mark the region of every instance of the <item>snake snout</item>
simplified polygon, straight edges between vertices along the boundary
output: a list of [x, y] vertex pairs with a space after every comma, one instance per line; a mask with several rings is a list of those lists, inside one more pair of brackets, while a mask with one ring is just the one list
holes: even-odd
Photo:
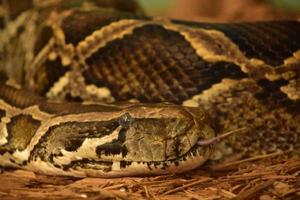
[[134, 114], [130, 114], [134, 119], [131, 124], [126, 133], [126, 140], [125, 144], [128, 150], [128, 153], [125, 158], [132, 161], [147, 162], [160, 162], [177, 159], [183, 157], [198, 146], [197, 143], [200, 139], [207, 138], [214, 135], [213, 131], [205, 120], [206, 120], [204, 112], [199, 108], [192, 108], [194, 109], [172, 105], [168, 105], [168, 107], [164, 106], [159, 107], [159, 111], [155, 116], [154, 114], [149, 117], [141, 117], [141, 116], [134, 118]]

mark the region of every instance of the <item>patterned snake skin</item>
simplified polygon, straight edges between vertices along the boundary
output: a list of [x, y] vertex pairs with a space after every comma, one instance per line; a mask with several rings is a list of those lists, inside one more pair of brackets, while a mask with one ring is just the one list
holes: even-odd
[[[300, 21], [283, 21], [221, 24], [197, 23], [143, 16], [141, 8], [133, 1], [128, 1], [125, 7], [120, 1], [112, 1], [113, 9], [107, 9], [107, 1], [61, 1], [57, 0], [37, 1], [25, 0], [17, 8], [13, 6], [17, 0], [1, 2], [0, 60], [1, 83], [0, 90], [0, 165], [27, 169], [43, 173], [76, 176], [100, 176], [105, 177], [152, 174], [178, 173], [198, 167], [208, 159], [219, 160], [235, 153], [241, 153], [245, 156], [254, 156], [279, 151], [291, 151], [300, 154]], [[242, 128], [246, 130], [241, 133], [233, 135], [213, 145], [201, 145], [201, 140], [205, 141], [214, 137], [214, 133], [220, 134]], [[102, 103], [122, 102], [111, 104]]]

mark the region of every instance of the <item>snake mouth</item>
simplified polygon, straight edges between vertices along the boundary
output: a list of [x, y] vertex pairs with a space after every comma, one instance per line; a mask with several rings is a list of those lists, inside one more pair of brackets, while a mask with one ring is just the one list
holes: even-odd
[[213, 150], [213, 145], [202, 146], [197, 144], [195, 144], [187, 153], [177, 158], [169, 160], [161, 161], [125, 161], [127, 160], [119, 161], [108, 161], [89, 159], [84, 159], [72, 161], [70, 164], [63, 166], [63, 170], [67, 173], [69, 172], [73, 177], [76, 173], [78, 176], [83, 176], [106, 177], [115, 177], [138, 176], [149, 176], [153, 175], [174, 174], [182, 173], [193, 169], [197, 168], [207, 161]]
[[[214, 150], [214, 146], [215, 142], [220, 140], [231, 135], [246, 130], [243, 128], [241, 128], [221, 134], [217, 136], [205, 139], [199, 139], [197, 143], [192, 147], [191, 147], [189, 151], [184, 154], [173, 159], [166, 160], [160, 161], [125, 161], [127, 160], [119, 161], [99, 161], [88, 159], [74, 161], [69, 165], [64, 166], [64, 170], [66, 171], [70, 170], [71, 171], [75, 170], [84, 171], [86, 176], [116, 177], [133, 176], [146, 176], [168, 174], [176, 174], [181, 173], [198, 168], [208, 160]], [[104, 173], [99, 172], [100, 168]]]
[[81, 177], [86, 177], [88, 176], [93, 177], [112, 178], [134, 176], [149, 176], [158, 175], [173, 174], [177, 174], [192, 170], [199, 167], [207, 161], [213, 151], [213, 145], [209, 145], [203, 146], [195, 144], [188, 152], [181, 156], [174, 159], [167, 160], [161, 161], [128, 161], [124, 160], [118, 161], [107, 160], [91, 159], [86, 158], [74, 160], [66, 165], [57, 166], [43, 161], [39, 159], [29, 163], [26, 167], [39, 173], [42, 173], [50, 175], [54, 175], [58, 174], [66, 176]]
[[80, 158], [76, 159], [65, 165], [58, 166], [44, 161], [40, 159], [37, 159], [29, 163], [26, 168], [33, 170], [36, 172], [51, 175], [56, 175], [58, 174], [66, 176], [81, 177], [86, 177], [88, 176], [93, 177], [112, 178], [134, 176], [149, 176], [158, 175], [173, 174], [177, 174], [192, 170], [199, 167], [207, 161], [213, 151], [214, 145], [207, 145], [203, 146], [201, 145], [195, 144], [188, 152], [181, 156], [174, 159], [167, 160], [161, 161], [131, 161], [121, 160], [119, 161], [94, 159], [88, 158]]

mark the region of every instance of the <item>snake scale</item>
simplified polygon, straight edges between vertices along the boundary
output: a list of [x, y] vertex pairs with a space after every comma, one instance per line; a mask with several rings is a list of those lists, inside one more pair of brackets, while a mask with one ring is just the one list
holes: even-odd
[[[9, 1], [3, 0], [0, 9], [0, 69], [1, 73], [0, 100], [0, 165], [4, 167], [15, 167], [53, 175], [111, 177], [122, 176], [150, 175], [183, 172], [198, 167], [208, 159], [220, 160], [231, 154], [238, 153], [248, 156], [270, 153], [278, 150], [300, 152], [300, 23], [296, 21], [280, 21], [245, 23], [199, 23], [144, 16], [141, 8], [133, 1], [105, 1], [101, 0], [79, 1], [41, 0]], [[202, 145], [201, 141], [208, 141], [217, 135], [245, 127], [244, 133], [232, 135], [218, 142]]]

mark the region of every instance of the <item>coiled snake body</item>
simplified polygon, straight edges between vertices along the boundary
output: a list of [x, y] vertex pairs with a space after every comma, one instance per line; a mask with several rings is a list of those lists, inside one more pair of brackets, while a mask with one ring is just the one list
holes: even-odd
[[[3, 13], [4, 21], [0, 35], [0, 70], [3, 75], [0, 90], [0, 165], [27, 169], [48, 174], [79, 176], [101, 176], [105, 177], [150, 174], [176, 173], [192, 169], [200, 165], [209, 158], [218, 160], [229, 154], [241, 152], [248, 156], [272, 152], [278, 150], [300, 152], [300, 78], [300, 25], [298, 21], [288, 21], [224, 24], [197, 23], [146, 17], [126, 12], [100, 8], [97, 4], [83, 4], [78, 8], [70, 8], [72, 0], [51, 4], [56, 1], [36, 1], [26, 9]], [[213, 148], [212, 145], [202, 146], [199, 141], [214, 137], [214, 133], [220, 133], [245, 127], [248, 133], [235, 135], [221, 142]], [[5, 0], [1, 6], [8, 12], [11, 7]], [[130, 100], [136, 103], [126, 103], [104, 104], [100, 103], [124, 102]], [[140, 12], [139, 8], [133, 3], [133, 11]]]

